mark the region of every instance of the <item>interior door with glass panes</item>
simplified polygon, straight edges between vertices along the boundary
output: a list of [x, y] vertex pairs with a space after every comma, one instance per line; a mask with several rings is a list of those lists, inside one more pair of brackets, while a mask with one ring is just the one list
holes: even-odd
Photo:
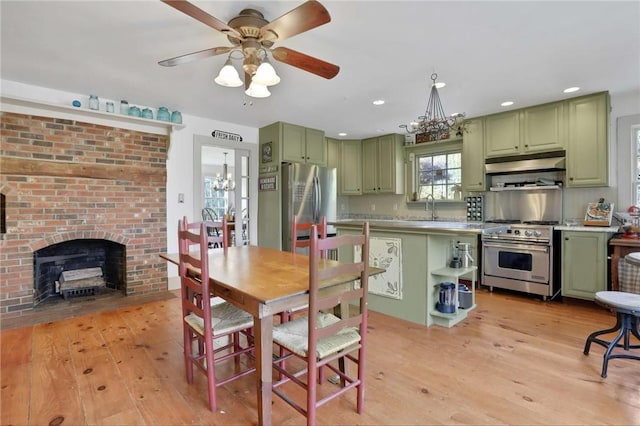
[[251, 209], [250, 184], [250, 151], [241, 149], [235, 149], [234, 156], [234, 174], [235, 184], [234, 199], [233, 203], [236, 207], [234, 214], [235, 229], [233, 241], [235, 245], [250, 245], [251, 240], [250, 213]]

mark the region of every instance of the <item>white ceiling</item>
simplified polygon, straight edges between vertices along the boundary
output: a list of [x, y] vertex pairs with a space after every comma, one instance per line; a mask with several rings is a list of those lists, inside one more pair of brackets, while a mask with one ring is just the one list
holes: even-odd
[[[211, 81], [225, 62], [225, 54], [170, 68], [157, 65], [159, 60], [230, 43], [221, 33], [158, 1], [1, 1], [1, 78], [35, 85], [115, 99], [126, 99], [133, 104], [155, 107], [163, 105], [193, 115], [257, 127], [279, 120], [325, 130], [328, 137], [337, 137], [338, 132], [347, 132], [350, 139], [401, 131], [397, 126], [415, 119], [425, 111], [430, 83], [429, 76], [434, 70], [447, 85], [439, 92], [446, 113], [465, 112], [470, 117], [501, 111], [500, 102], [513, 99], [516, 108], [609, 89], [613, 96], [640, 90], [640, 1], [505, 2], [359, 1], [321, 1], [329, 11], [333, 22], [275, 44], [288, 47], [341, 66], [340, 73], [330, 81], [279, 62], [271, 61], [283, 80], [267, 99], [255, 99], [252, 106], [242, 104], [245, 98], [241, 88], [224, 88]], [[270, 21], [301, 5], [302, 1], [237, 1], [194, 1], [196, 5], [225, 23], [247, 6], [261, 11]], [[583, 90], [573, 95], [562, 94], [562, 89], [579, 85]], [[385, 99], [385, 106], [372, 106], [373, 99]]]

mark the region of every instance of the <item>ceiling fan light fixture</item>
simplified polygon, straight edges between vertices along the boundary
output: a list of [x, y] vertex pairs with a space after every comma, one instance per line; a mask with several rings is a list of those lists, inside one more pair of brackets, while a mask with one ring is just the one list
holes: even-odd
[[252, 81], [258, 84], [265, 86], [272, 86], [278, 84], [281, 80], [277, 74], [274, 68], [267, 59], [266, 56], [265, 58], [258, 68], [255, 74], [252, 78]]
[[251, 97], [258, 98], [265, 98], [270, 96], [271, 94], [268, 89], [266, 85], [259, 84], [254, 81], [252, 81], [247, 89], [245, 90], [245, 94]]
[[237, 70], [233, 66], [230, 58], [228, 58], [218, 75], [214, 80], [216, 84], [226, 87], [238, 87], [243, 85], [242, 81], [239, 77]]

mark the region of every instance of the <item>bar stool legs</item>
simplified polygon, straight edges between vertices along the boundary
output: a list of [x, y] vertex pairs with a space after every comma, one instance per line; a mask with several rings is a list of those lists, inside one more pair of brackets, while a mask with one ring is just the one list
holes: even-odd
[[[639, 324], [639, 318], [630, 311], [619, 309], [617, 311], [617, 321], [615, 326], [611, 328], [595, 332], [589, 335], [585, 343], [584, 354], [588, 356], [591, 343], [596, 343], [606, 348], [603, 358], [603, 364], [601, 376], [606, 379], [607, 373], [608, 361], [611, 359], [620, 358], [640, 360], [640, 355], [634, 355], [622, 353], [611, 354], [614, 348], [623, 348], [625, 352], [634, 349], [640, 349], [640, 344], [630, 345], [630, 336], [631, 334], [640, 340], [640, 334], [638, 330]], [[610, 342], [599, 338], [597, 336], [614, 332], [619, 330], [618, 334]], [[619, 343], [621, 339], [624, 339], [622, 344]]]

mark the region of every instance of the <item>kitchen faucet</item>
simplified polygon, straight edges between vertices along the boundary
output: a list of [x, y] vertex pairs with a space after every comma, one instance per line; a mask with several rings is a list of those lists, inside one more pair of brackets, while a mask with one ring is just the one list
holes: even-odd
[[431, 215], [431, 220], [434, 221], [435, 221], [436, 216], [435, 215], [435, 200], [432, 194], [427, 194], [427, 196], [425, 198], [425, 211], [428, 211], [428, 207], [429, 203], [428, 201], [430, 197], [432, 202]]

